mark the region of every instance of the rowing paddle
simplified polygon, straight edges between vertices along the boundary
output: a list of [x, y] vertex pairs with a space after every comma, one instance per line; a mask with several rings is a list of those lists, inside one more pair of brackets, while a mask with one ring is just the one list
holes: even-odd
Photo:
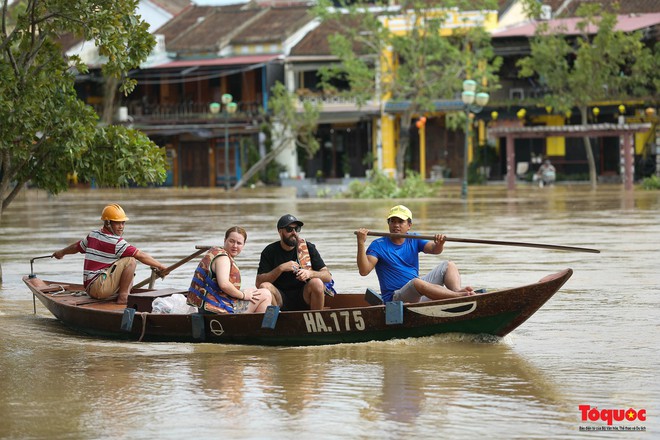
[[176, 263], [168, 267], [164, 270], [160, 272], [153, 270], [150, 277], [133, 286], [133, 288], [139, 288], [149, 283], [149, 288], [153, 288], [153, 285], [157, 277], [164, 277], [174, 270], [198, 256], [208, 250], [211, 246], [196, 246], [197, 251], [190, 255], [182, 259]]
[[[506, 241], [483, 240], [479, 239], [453, 238], [445, 237], [445, 241], [483, 244], [496, 245], [511, 246], [528, 247], [549, 249], [567, 251], [597, 253], [601, 252], [596, 249], [578, 247], [544, 244]], [[430, 240], [434, 240], [436, 236], [430, 235], [421, 235], [403, 234], [368, 231], [366, 235], [375, 236], [380, 236], [394, 238], [404, 238]], [[357, 231], [355, 233], [357, 236]]]

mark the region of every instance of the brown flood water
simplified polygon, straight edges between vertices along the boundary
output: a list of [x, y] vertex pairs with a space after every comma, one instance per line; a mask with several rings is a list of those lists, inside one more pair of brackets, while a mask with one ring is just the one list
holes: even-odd
[[[273, 438], [467, 438], [623, 438], [604, 429], [646, 429], [643, 438], [660, 437], [659, 335], [659, 296], [660, 192], [639, 190], [627, 195], [619, 184], [592, 190], [586, 186], [522, 187], [510, 194], [504, 187], [471, 187], [467, 204], [460, 200], [457, 187], [448, 187], [442, 198], [418, 200], [336, 200], [296, 199], [285, 189], [246, 189], [228, 196], [221, 190], [169, 189], [72, 191], [55, 198], [32, 190], [15, 201], [3, 217], [0, 251], [4, 279], [0, 293], [0, 438], [58, 439], [63, 438]], [[448, 243], [441, 257], [455, 261], [462, 270], [464, 284], [495, 289], [536, 281], [547, 274], [570, 266], [575, 273], [562, 290], [521, 327], [502, 340], [453, 334], [414, 340], [304, 348], [274, 348], [219, 345], [116, 342], [76, 335], [59, 323], [39, 304], [34, 315], [32, 298], [20, 278], [30, 272], [29, 260], [63, 247], [100, 225], [99, 213], [106, 202], [120, 202], [130, 218], [124, 238], [169, 265], [194, 252], [194, 245], [221, 243], [224, 230], [235, 223], [248, 229], [248, 243], [238, 259], [246, 285], [253, 284], [260, 251], [277, 237], [275, 224], [280, 215], [290, 212], [306, 223], [301, 235], [317, 245], [334, 277], [338, 291], [357, 292], [379, 287], [374, 274], [364, 278], [356, 272], [354, 230], [363, 227], [386, 232], [385, 214], [392, 205], [404, 202], [414, 213], [414, 231], [424, 234], [444, 233], [451, 237], [544, 243], [601, 249], [601, 254], [549, 251], [544, 249]], [[81, 280], [82, 255], [36, 260], [33, 268], [39, 276], [74, 281]], [[158, 287], [187, 287], [196, 263], [191, 262], [157, 283]], [[610, 425], [600, 416], [627, 409], [647, 412], [644, 420], [614, 421]], [[440, 256], [421, 256], [422, 274], [434, 267]], [[599, 417], [582, 420], [581, 405], [599, 409], [584, 413]], [[142, 265], [136, 279], [146, 278], [150, 272]]]

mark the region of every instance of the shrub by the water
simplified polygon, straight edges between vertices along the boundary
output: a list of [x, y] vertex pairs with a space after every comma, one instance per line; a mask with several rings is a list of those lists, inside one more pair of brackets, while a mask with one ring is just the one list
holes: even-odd
[[650, 190], [657, 189], [655, 190], [660, 189], [660, 180], [655, 174], [651, 176], [643, 179], [642, 184], [643, 189]]
[[408, 171], [404, 180], [400, 187], [395, 179], [386, 175], [378, 170], [374, 170], [372, 175], [368, 181], [353, 181], [349, 186], [348, 191], [343, 195], [348, 198], [368, 199], [389, 198], [420, 198], [433, 196], [437, 191], [438, 186], [442, 185], [442, 181], [430, 183], [425, 182], [421, 177], [419, 173]]

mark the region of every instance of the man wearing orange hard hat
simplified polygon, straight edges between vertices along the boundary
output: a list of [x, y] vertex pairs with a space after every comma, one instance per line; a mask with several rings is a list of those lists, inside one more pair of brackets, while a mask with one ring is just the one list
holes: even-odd
[[103, 210], [101, 216], [103, 227], [99, 230], [92, 231], [83, 239], [53, 253], [53, 257], [60, 259], [69, 254], [81, 253], [85, 254], [83, 273], [83, 280], [86, 291], [90, 297], [98, 299], [107, 299], [117, 294], [117, 303], [126, 304], [134, 279], [137, 261], [161, 271], [167, 267], [145, 252], [139, 250], [124, 240], [123, 235], [125, 223], [128, 219], [122, 207], [117, 204], [109, 204]]

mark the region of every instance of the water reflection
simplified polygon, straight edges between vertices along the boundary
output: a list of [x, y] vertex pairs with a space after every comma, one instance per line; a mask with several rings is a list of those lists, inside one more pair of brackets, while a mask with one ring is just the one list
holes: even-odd
[[[40, 435], [57, 432], [76, 432], [82, 437], [94, 436], [124, 438], [166, 430], [169, 436], [185, 435], [191, 421], [202, 434], [237, 429], [236, 433], [267, 429], [271, 417], [283, 425], [322, 413], [326, 415], [317, 421], [340, 437], [361, 433], [368, 436], [387, 433], [387, 426], [419, 426], [423, 433], [432, 426], [453, 429], [455, 422], [447, 415], [461, 407], [488, 407], [494, 402], [525, 400], [531, 405], [537, 402], [544, 407], [556, 405], [555, 385], [538, 370], [504, 344], [478, 342], [447, 336], [419, 341], [347, 345], [307, 349], [277, 348], [247, 350], [224, 346], [192, 345], [118, 344], [82, 339], [61, 341], [59, 335], [47, 338], [48, 345], [34, 353], [41, 361], [25, 375], [17, 372], [27, 359], [17, 359], [4, 365], [8, 380], [21, 390], [22, 398], [13, 399], [12, 405], [2, 405], [7, 431], [19, 436]], [[60, 422], [47, 428], [37, 422], [38, 417], [52, 418]], [[245, 420], [237, 427], [234, 422], [241, 414]], [[39, 401], [34, 409], [32, 396], [39, 395]], [[121, 426], [117, 426], [116, 414], [121, 414]], [[368, 421], [370, 428], [359, 428]]]
[[258, 399], [271, 410], [294, 418], [312, 409], [327, 405], [339, 408], [359, 408], [359, 417], [372, 421], [386, 421], [400, 423], [414, 423], [421, 414], [431, 412], [435, 418], [445, 413], [449, 407], [466, 403], [466, 397], [473, 393], [486, 401], [525, 398], [530, 404], [555, 405], [561, 401], [556, 385], [541, 371], [512, 350], [507, 344], [495, 339], [485, 342], [475, 337], [445, 335], [439, 337], [371, 344], [345, 344], [329, 347], [256, 349], [256, 351], [198, 346], [190, 360], [191, 377], [216, 410], [229, 410], [234, 406], [258, 406], [258, 402], [248, 402], [247, 397], [255, 397], [253, 390], [259, 389]]

